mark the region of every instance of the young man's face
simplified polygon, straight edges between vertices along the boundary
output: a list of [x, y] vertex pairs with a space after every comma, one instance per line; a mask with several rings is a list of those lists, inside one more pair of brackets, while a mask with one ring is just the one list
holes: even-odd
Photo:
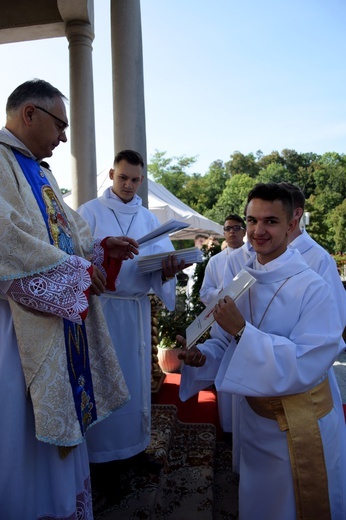
[[114, 168], [110, 170], [109, 175], [110, 179], [113, 181], [112, 190], [124, 203], [130, 202], [137, 192], [143, 180], [142, 168], [141, 165], [131, 165], [125, 160], [121, 160]]
[[243, 239], [245, 235], [245, 230], [240, 222], [233, 220], [226, 220], [224, 224], [224, 236], [227, 243], [228, 247], [235, 249], [240, 248], [243, 244]]
[[285, 252], [287, 246], [288, 236], [294, 229], [296, 225], [296, 219], [289, 219], [281, 200], [269, 201], [256, 198], [251, 200], [247, 207], [246, 216], [247, 236], [257, 255], [258, 260], [261, 264], [265, 264], [275, 259]]
[[205, 245], [205, 241], [206, 239], [202, 237], [200, 237], [194, 240], [195, 247], [198, 247], [200, 249]]

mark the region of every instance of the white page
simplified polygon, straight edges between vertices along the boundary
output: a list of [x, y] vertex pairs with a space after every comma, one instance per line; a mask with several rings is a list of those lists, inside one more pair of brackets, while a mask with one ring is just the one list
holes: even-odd
[[191, 225], [175, 219], [170, 219], [170, 220], [158, 227], [153, 230], [149, 233], [142, 237], [136, 240], [140, 246], [143, 244], [148, 245], [157, 241], [161, 239], [165, 236], [176, 231], [183, 229]]
[[158, 253], [156, 254], [139, 257], [137, 261], [137, 265], [138, 271], [142, 274], [162, 269], [162, 260], [170, 255], [175, 255], [179, 264], [183, 259], [186, 264], [198, 263], [202, 263], [203, 257], [202, 253], [197, 247], [188, 248], [177, 250]]
[[186, 328], [186, 345], [188, 349], [207, 331], [214, 321], [213, 313], [214, 308], [218, 301], [228, 295], [235, 301], [255, 283], [256, 279], [245, 270], [241, 270], [226, 288], [221, 291], [196, 319]]

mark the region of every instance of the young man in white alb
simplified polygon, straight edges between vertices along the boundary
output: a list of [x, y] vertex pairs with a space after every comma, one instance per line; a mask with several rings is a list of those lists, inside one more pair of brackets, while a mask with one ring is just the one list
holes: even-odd
[[[151, 410], [151, 306], [148, 294], [151, 289], [163, 302], [170, 311], [175, 308], [175, 274], [186, 266], [183, 261], [178, 266], [171, 240], [167, 237], [155, 243], [141, 246], [139, 256], [167, 252], [167, 256], [163, 262], [162, 270], [140, 275], [136, 262], [125, 262], [119, 274], [115, 293], [107, 291], [101, 297], [102, 306], [116, 353], [131, 395], [130, 401], [120, 409], [114, 412], [103, 424], [97, 425], [88, 433], [88, 449], [93, 471], [111, 498], [116, 488], [116, 480], [120, 471], [115, 462], [127, 460], [129, 464], [138, 463], [148, 468], [157, 469], [144, 451], [150, 442]], [[143, 160], [140, 154], [132, 150], [123, 150], [117, 154], [109, 174], [112, 184], [101, 196], [82, 205], [77, 211], [87, 220], [94, 236], [106, 236], [116, 233], [139, 239], [160, 225], [155, 215], [142, 205], [142, 199], [136, 194], [143, 179]]]
[[227, 246], [219, 253], [211, 257], [206, 266], [203, 280], [200, 292], [200, 299], [206, 306], [214, 299], [223, 287], [223, 282], [225, 266], [229, 254], [243, 245], [245, 233], [245, 222], [239, 215], [231, 214], [226, 217], [224, 224], [224, 235]]
[[[287, 189], [275, 183], [256, 185], [249, 195], [246, 211], [247, 236], [256, 253], [244, 267], [258, 281], [235, 303], [228, 295], [216, 305], [214, 312], [215, 321], [210, 339], [181, 353], [185, 363], [182, 373], [180, 395], [183, 401], [195, 394], [206, 381], [215, 382], [217, 389], [239, 396], [238, 420], [239, 428], [234, 432], [240, 452], [239, 519], [280, 520], [313, 519], [317, 518], [344, 520], [346, 508], [346, 440], [340, 412], [340, 402], [333, 400], [335, 380], [329, 379], [328, 374], [340, 350], [340, 337], [342, 329], [334, 297], [328, 284], [307, 265], [298, 251], [287, 247], [288, 238], [298, 223], [293, 216], [292, 196]], [[184, 346], [185, 340], [178, 337]]]

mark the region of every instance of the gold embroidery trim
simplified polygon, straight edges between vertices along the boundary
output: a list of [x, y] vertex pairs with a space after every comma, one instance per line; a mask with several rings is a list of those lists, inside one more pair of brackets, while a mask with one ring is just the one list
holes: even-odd
[[292, 395], [276, 397], [246, 397], [248, 404], [256, 414], [269, 419], [277, 420], [280, 430], [286, 432], [294, 484], [297, 515], [297, 520], [315, 520], [320, 517], [326, 520], [331, 519], [328, 488], [328, 483], [322, 441], [318, 424], [318, 420], [328, 414], [333, 409], [333, 404], [328, 377], [323, 382], [306, 392]]

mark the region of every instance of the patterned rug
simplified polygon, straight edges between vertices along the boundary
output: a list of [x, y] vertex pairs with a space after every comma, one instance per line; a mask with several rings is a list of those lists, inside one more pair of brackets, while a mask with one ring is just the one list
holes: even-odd
[[177, 420], [177, 408], [172, 405], [152, 405], [152, 434], [151, 443], [147, 450], [155, 459], [161, 462], [163, 467], [159, 473], [150, 473], [143, 468], [129, 468], [117, 477], [114, 489], [114, 496], [105, 498], [95, 482], [93, 487], [94, 520], [237, 520], [237, 480], [231, 472], [231, 446], [226, 443], [216, 443], [215, 426], [211, 424], [193, 424], [183, 423]]
[[217, 442], [214, 467], [213, 503], [213, 520], [238, 520], [238, 487], [239, 477], [232, 472], [232, 451], [230, 442]]

